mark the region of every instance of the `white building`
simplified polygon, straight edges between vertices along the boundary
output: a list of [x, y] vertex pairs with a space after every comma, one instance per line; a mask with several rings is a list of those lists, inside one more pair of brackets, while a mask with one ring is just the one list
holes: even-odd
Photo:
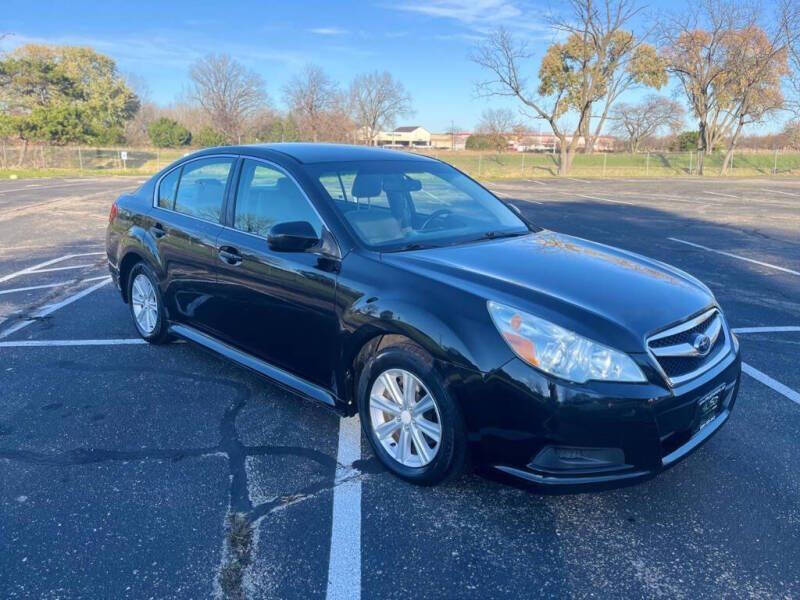
[[431, 133], [423, 127], [419, 126], [403, 126], [397, 128], [390, 132], [380, 132], [376, 137], [376, 144], [380, 146], [409, 147], [424, 147], [426, 148], [431, 146]]

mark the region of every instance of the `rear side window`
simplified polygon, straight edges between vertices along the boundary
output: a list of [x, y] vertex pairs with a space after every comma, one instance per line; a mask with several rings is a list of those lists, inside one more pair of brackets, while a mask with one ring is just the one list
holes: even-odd
[[191, 216], [215, 222], [220, 221], [226, 185], [233, 163], [233, 158], [209, 158], [188, 163], [184, 165], [178, 186], [174, 207], [175, 211]]
[[159, 185], [158, 200], [158, 206], [164, 208], [172, 210], [174, 207], [177, 188], [180, 175], [181, 169], [177, 168], [165, 176], [161, 181]]
[[236, 200], [234, 227], [239, 230], [262, 236], [267, 236], [269, 229], [277, 223], [296, 221], [305, 221], [311, 224], [317, 234], [321, 235], [322, 223], [300, 188], [286, 175], [281, 171], [251, 160], [246, 160], [243, 165], [239, 181]]

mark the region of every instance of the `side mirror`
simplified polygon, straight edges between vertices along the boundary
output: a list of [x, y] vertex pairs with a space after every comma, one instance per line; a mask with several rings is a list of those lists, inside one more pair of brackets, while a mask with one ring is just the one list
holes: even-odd
[[313, 227], [309, 222], [303, 221], [287, 222], [279, 223], [270, 228], [267, 239], [270, 249], [282, 252], [303, 252], [316, 245], [321, 241]]

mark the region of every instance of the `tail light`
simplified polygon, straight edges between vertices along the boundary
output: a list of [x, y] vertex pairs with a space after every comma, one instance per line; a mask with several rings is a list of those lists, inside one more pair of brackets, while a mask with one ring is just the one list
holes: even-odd
[[112, 203], [109, 215], [109, 223], [113, 222], [116, 217], [117, 217], [118, 213], [118, 209], [116, 201]]

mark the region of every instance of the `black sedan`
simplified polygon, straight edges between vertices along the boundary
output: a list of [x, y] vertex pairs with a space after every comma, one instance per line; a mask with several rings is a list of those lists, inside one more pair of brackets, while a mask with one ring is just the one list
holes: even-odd
[[156, 175], [133, 194], [121, 196], [112, 207], [107, 235], [108, 264], [140, 335], [150, 343], [163, 343], [177, 336], [196, 342], [344, 415], [360, 414], [363, 429], [381, 463], [397, 475], [414, 483], [433, 484], [460, 473], [468, 464], [544, 487], [581, 489], [642, 480], [675, 463], [700, 445], [727, 420], [735, 402], [740, 375], [739, 346], [710, 290], [685, 272], [629, 252], [541, 229], [461, 172], [437, 160], [380, 149], [320, 144], [278, 144], [208, 149], [183, 158]]

